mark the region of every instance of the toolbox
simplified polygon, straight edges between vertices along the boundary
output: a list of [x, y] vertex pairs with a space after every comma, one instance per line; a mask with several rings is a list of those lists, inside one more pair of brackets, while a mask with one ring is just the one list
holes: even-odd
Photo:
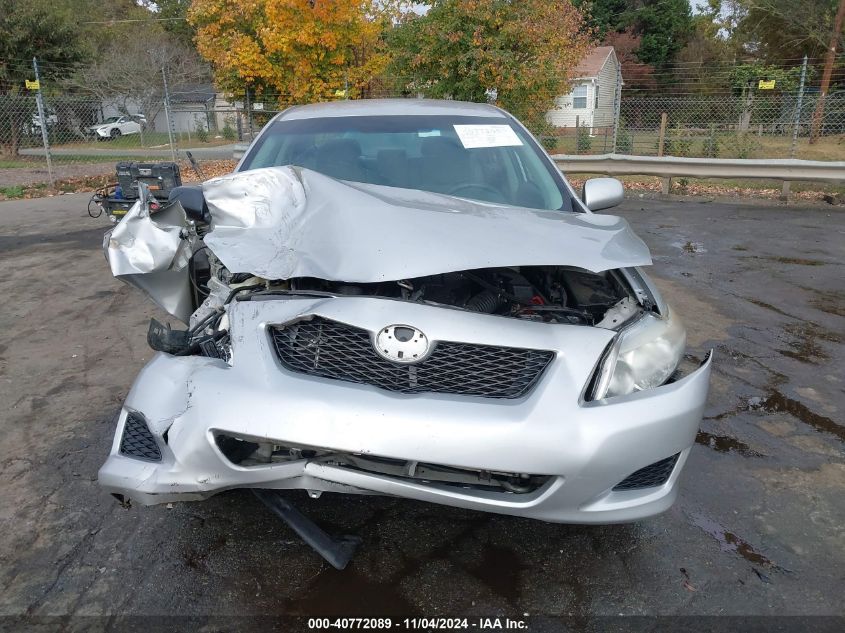
[[138, 199], [138, 182], [146, 184], [155, 199], [163, 203], [168, 200], [171, 190], [182, 185], [179, 164], [172, 162], [148, 162], [125, 161], [116, 163], [116, 172], [117, 182], [98, 190], [89, 201], [88, 212], [91, 217], [98, 217], [105, 212], [114, 223], [124, 216]]
[[116, 168], [117, 181], [124, 199], [135, 200], [138, 196], [138, 181], [146, 184], [155, 198], [166, 201], [172, 188], [182, 185], [179, 164], [172, 162], [159, 162], [155, 163], [130, 161], [118, 162]]

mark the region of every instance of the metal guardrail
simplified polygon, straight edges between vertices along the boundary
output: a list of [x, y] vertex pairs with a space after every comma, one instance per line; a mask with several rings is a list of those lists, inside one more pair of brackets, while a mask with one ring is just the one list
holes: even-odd
[[239, 143], [233, 146], [233, 159], [239, 160], [242, 158], [249, 146], [249, 143]]
[[598, 173], [610, 175], [647, 175], [665, 178], [681, 177], [702, 178], [755, 178], [780, 180], [786, 182], [792, 181], [845, 182], [845, 162], [812, 161], [793, 159], [729, 159], [637, 156], [613, 154], [595, 155], [555, 155], [551, 157], [564, 173]]

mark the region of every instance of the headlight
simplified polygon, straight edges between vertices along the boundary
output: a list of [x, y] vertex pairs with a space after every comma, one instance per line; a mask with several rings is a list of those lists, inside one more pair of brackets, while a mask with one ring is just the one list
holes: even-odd
[[667, 314], [665, 318], [649, 313], [620, 333], [619, 337], [599, 369], [593, 399], [610, 398], [660, 386], [669, 378], [676, 369], [684, 353], [686, 337], [685, 330], [680, 320], [674, 313], [667, 309]]

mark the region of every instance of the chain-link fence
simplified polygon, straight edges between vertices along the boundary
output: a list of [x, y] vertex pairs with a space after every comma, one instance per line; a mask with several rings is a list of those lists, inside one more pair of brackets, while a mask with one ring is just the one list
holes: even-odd
[[[64, 93], [54, 86], [44, 88], [42, 122], [34, 92], [0, 95], [0, 197], [17, 197], [30, 188], [71, 190], [105, 184], [114, 174], [117, 161], [180, 161], [184, 180], [205, 178], [231, 170], [239, 147], [249, 142], [286, 100], [281, 95], [266, 95], [259, 99], [231, 99], [208, 86], [176, 86], [141, 105], [127, 98], [101, 99]], [[571, 94], [562, 96], [548, 113], [546, 124], [534, 131], [547, 149], [554, 153], [575, 154], [620, 153], [624, 154], [730, 158], [800, 158], [822, 160], [845, 160], [845, 93], [833, 92], [826, 98], [823, 117], [814, 120], [819, 91], [809, 88], [800, 91], [780, 92], [755, 88], [716, 94], [670, 94], [663, 90], [642, 91], [624, 88], [611, 78], [609, 86], [593, 83], [586, 89], [574, 81]], [[410, 96], [382, 88], [370, 96]], [[190, 151], [200, 174], [186, 159]], [[813, 144], [808, 140], [815, 126]]]

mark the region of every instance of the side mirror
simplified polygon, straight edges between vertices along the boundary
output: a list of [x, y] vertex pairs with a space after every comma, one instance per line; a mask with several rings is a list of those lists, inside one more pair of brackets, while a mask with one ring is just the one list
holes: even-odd
[[623, 201], [624, 197], [624, 191], [622, 183], [618, 180], [614, 178], [603, 177], [590, 179], [584, 183], [582, 193], [582, 200], [586, 207], [592, 211], [597, 211], [615, 207]]
[[193, 220], [202, 221], [208, 223], [210, 220], [210, 214], [202, 190], [201, 186], [192, 185], [174, 187], [169, 194], [169, 202], [178, 201], [184, 210], [187, 217]]

